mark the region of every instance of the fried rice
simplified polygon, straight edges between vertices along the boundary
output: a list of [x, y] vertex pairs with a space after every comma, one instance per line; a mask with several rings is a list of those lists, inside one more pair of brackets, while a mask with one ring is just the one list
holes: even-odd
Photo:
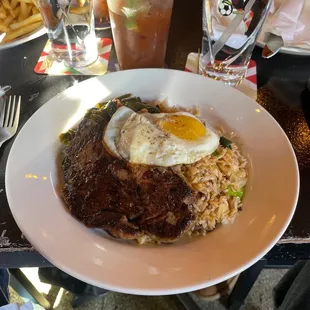
[[[193, 205], [196, 214], [196, 218], [188, 234], [191, 235], [204, 235], [208, 232], [213, 230], [218, 224], [227, 224], [233, 222], [238, 212], [242, 210], [242, 199], [248, 176], [247, 169], [247, 159], [240, 151], [236, 144], [232, 143], [230, 147], [224, 147], [220, 145], [214, 153], [201, 159], [193, 164], [185, 164], [172, 167], [173, 171], [177, 174], [192, 188], [196, 195]], [[187, 111], [200, 118], [199, 108], [194, 108], [190, 110], [186, 109], [179, 109], [175, 107], [170, 108], [163, 102], [160, 106], [161, 111], [168, 113], [180, 111]]]
[[196, 219], [190, 233], [204, 235], [215, 228], [217, 224], [223, 224], [232, 223], [236, 216], [239, 210], [242, 210], [242, 197], [243, 189], [247, 181], [247, 160], [240, 152], [235, 144], [231, 144], [231, 149], [219, 146], [215, 154], [207, 156], [193, 164], [187, 165], [178, 165], [173, 167], [174, 172], [180, 176], [197, 194], [193, 205], [196, 215]]

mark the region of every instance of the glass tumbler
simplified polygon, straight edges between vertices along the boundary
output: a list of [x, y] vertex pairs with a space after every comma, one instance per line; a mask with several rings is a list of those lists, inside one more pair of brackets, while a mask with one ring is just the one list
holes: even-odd
[[121, 69], [146, 68], [160, 68], [164, 67], [164, 63], [168, 38], [172, 9], [174, 0], [108, 0], [108, 5], [112, 30], [118, 61]]
[[37, 0], [39, 8], [43, 18], [44, 23], [47, 29], [49, 40], [50, 38], [54, 58], [59, 62], [63, 61], [66, 66], [74, 68], [84, 67], [96, 61], [98, 54], [94, 23], [93, 0]]
[[272, 0], [203, 0], [203, 33], [202, 48], [199, 61], [199, 70], [200, 74], [222, 81], [226, 84], [233, 86], [241, 83], [246, 75], [247, 67], [251, 57], [258, 35], [267, 16]]

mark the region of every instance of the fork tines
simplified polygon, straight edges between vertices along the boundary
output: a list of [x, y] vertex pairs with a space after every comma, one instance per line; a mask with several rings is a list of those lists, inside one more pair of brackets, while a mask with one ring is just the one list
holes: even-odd
[[13, 96], [9, 96], [9, 98], [4, 101], [3, 110], [1, 114], [0, 121], [0, 126], [3, 127], [13, 127], [18, 125], [19, 115], [20, 110], [21, 96], [17, 96], [15, 95]]

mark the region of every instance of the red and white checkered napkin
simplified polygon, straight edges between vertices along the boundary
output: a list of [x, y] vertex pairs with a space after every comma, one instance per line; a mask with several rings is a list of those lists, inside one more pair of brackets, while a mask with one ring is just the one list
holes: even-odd
[[99, 57], [96, 62], [86, 67], [76, 69], [70, 68], [65, 66], [63, 62], [58, 62], [54, 60], [52, 53], [52, 49], [51, 42], [48, 40], [34, 69], [37, 74], [60, 75], [101, 75], [107, 72], [108, 65], [112, 44], [112, 40], [108, 38], [97, 38], [98, 50]]
[[[256, 66], [256, 62], [252, 59], [249, 64], [245, 80], [239, 85], [234, 87], [236, 88], [250, 97], [255, 100], [257, 99], [257, 83]], [[198, 54], [196, 53], [190, 53], [188, 56], [185, 68], [185, 71], [194, 73], [198, 73]]]

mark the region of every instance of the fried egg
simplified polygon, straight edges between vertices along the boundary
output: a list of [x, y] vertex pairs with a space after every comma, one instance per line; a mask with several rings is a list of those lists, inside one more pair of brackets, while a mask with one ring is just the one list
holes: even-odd
[[103, 141], [104, 145], [111, 153], [132, 163], [161, 166], [167, 167], [179, 164], [191, 164], [212, 153], [216, 150], [219, 144], [219, 136], [192, 114], [185, 112], [150, 114], [152, 113], [137, 113], [126, 107], [121, 107], [114, 114], [105, 130]]

